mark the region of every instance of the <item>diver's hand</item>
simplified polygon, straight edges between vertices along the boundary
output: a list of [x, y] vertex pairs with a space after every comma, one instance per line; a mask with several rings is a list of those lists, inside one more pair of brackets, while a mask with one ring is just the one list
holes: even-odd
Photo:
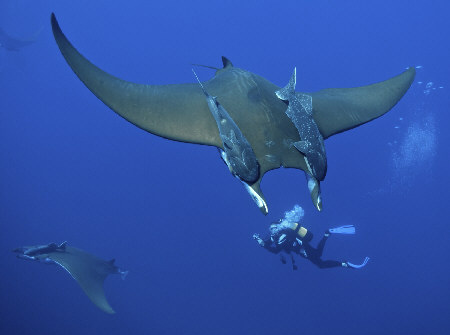
[[308, 258], [308, 256], [305, 249], [302, 248], [300, 251], [301, 256], [306, 257], [304, 258]]
[[255, 233], [254, 235], [253, 233], [253, 239], [254, 239], [258, 242], [260, 246], [264, 246], [264, 241], [261, 239], [259, 234]]

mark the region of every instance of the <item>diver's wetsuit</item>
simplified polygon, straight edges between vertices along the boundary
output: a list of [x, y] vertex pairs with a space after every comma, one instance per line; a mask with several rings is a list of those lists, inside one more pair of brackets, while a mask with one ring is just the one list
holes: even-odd
[[301, 256], [309, 260], [314, 264], [320, 268], [324, 268], [341, 267], [344, 262], [333, 260], [323, 260], [321, 259], [323, 252], [324, 247], [327, 240], [330, 234], [324, 234], [324, 235], [318, 244], [317, 248], [313, 248], [308, 242], [303, 242], [302, 246], [305, 252], [300, 252]]
[[[300, 239], [297, 234], [297, 230], [287, 229], [283, 229], [278, 234], [269, 236], [268, 238], [261, 240], [264, 242], [263, 247], [272, 253], [277, 254], [283, 251], [290, 254], [294, 269], [296, 269], [295, 263], [291, 252], [298, 254], [307, 259], [320, 268], [342, 267], [344, 262], [332, 260], [323, 260], [321, 259], [324, 247], [329, 235], [328, 233], [324, 234], [317, 247], [317, 248], [312, 247], [305, 239]], [[284, 264], [285, 262], [283, 256], [281, 259]]]

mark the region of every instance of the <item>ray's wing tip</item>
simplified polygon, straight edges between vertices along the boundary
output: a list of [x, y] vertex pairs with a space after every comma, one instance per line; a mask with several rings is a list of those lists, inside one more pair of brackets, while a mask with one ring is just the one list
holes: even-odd
[[104, 311], [109, 314], [116, 314], [116, 313], [112, 308], [108, 308], [110, 309], [104, 310]]
[[414, 80], [416, 74], [416, 70], [415, 66], [409, 66], [404, 72], [404, 73], [408, 73], [412, 81], [413, 80]]
[[[117, 313], [115, 311], [111, 306], [105, 296], [104, 290], [103, 289], [100, 295], [94, 295], [89, 293], [85, 290], [83, 289], [88, 297], [94, 304], [97, 307], [104, 312], [108, 314], [113, 314]], [[79, 282], [77, 283], [81, 286], [82, 286]]]
[[387, 81], [391, 81], [392, 83], [396, 82], [398, 87], [403, 93], [398, 98], [397, 102], [399, 101], [408, 90], [411, 86], [414, 81], [416, 73], [416, 70], [414, 66], [411, 66], [398, 75], [392, 78], [387, 80]]
[[59, 25], [54, 12], [52, 12], [51, 15], [51, 23], [52, 27], [59, 26]]
[[58, 35], [62, 35], [62, 31], [56, 18], [55, 14], [52, 11], [51, 16], [51, 25], [53, 34], [55, 38], [56, 39]]
[[416, 72], [416, 68], [414, 67], [410, 67], [410, 69], [407, 69], [410, 71], [411, 75], [411, 83], [415, 78]]
[[403, 85], [407, 85], [407, 88], [409, 88], [412, 84], [415, 78], [416, 72], [416, 70], [414, 66], [409, 66], [401, 73], [395, 77], [394, 77], [390, 79], [399, 78], [400, 80], [400, 77], [403, 84]]
[[94, 300], [94, 303], [99, 309], [108, 314], [116, 314], [115, 310], [108, 304], [104, 305], [106, 304], [100, 303], [96, 303]]

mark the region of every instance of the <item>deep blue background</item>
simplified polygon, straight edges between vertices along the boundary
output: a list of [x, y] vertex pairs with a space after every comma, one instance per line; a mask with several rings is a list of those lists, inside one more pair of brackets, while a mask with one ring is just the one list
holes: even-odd
[[[0, 26], [14, 36], [26, 37], [43, 27], [36, 43], [16, 53], [0, 49], [0, 334], [214, 334], [450, 334], [449, 198], [449, 123], [450, 57], [448, 1], [251, 1], [45, 1], [5, 0], [0, 3]], [[110, 111], [77, 79], [61, 55], [52, 36], [48, 19], [53, 10], [69, 39], [93, 63], [116, 76], [139, 83], [160, 84], [194, 82], [190, 63], [220, 66], [220, 56], [225, 55], [237, 66], [259, 74], [282, 87], [297, 65], [298, 91], [315, 91], [323, 88], [360, 86], [387, 79], [410, 66], [421, 66], [411, 90], [389, 114], [368, 124], [327, 140], [328, 174], [322, 185], [324, 212], [318, 213], [312, 205], [302, 171], [282, 169], [266, 174], [262, 186], [271, 212], [264, 218], [240, 184], [229, 173], [214, 148], [167, 141], [140, 130]], [[306, 210], [304, 224], [319, 236], [327, 228], [343, 224], [356, 224], [356, 236], [332, 236], [324, 257], [360, 262], [366, 254], [372, 261], [361, 271], [342, 269], [318, 270], [302, 259], [296, 272], [262, 249], [250, 238], [254, 232], [261, 232], [297, 202]], [[115, 257], [118, 265], [131, 271], [125, 282], [114, 275], [105, 281], [105, 291], [117, 315], [107, 315], [94, 306], [65, 271], [60, 268], [16, 260], [10, 249], [23, 245], [63, 240], [107, 259]], [[204, 81], [213, 74], [209, 69], [197, 70]], [[424, 95], [424, 85], [431, 81], [436, 89]]]

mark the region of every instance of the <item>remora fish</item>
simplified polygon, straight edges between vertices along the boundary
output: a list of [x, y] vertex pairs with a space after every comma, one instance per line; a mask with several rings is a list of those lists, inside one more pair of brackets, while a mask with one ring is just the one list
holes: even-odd
[[324, 141], [317, 125], [313, 117], [312, 108], [312, 99], [310, 95], [295, 92], [296, 80], [296, 67], [289, 82], [286, 87], [275, 92], [278, 98], [288, 102], [286, 113], [297, 129], [301, 140], [292, 144], [303, 154], [310, 174], [319, 181], [324, 180], [327, 168], [327, 162]]

